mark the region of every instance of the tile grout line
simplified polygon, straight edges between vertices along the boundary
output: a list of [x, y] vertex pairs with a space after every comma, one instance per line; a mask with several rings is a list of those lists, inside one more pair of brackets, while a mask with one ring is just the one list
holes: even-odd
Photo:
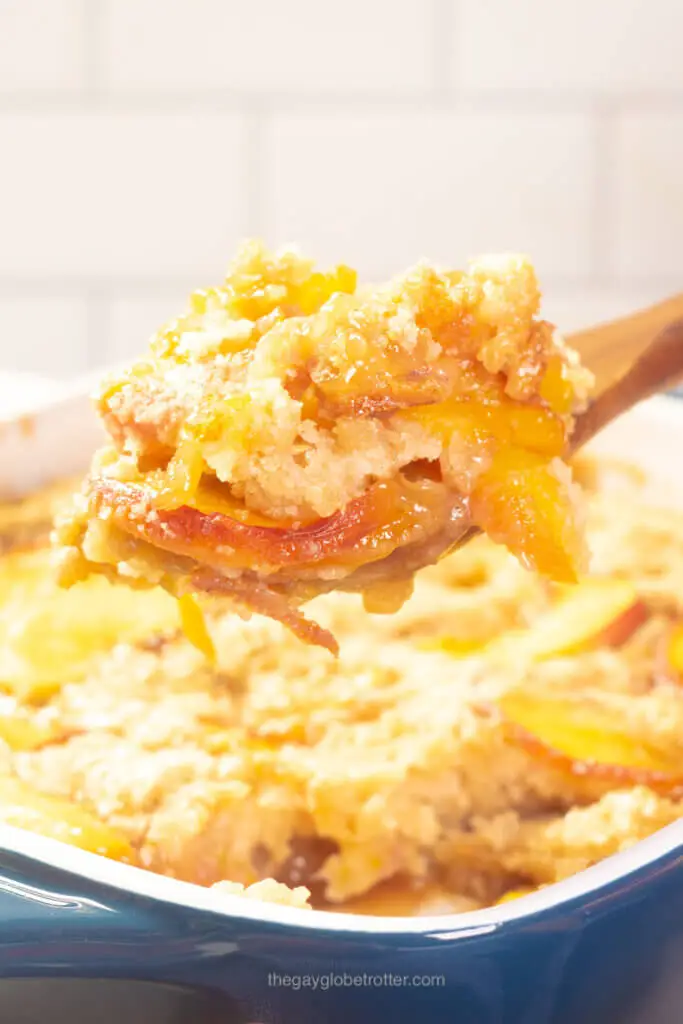
[[[185, 277], [135, 278], [120, 275], [59, 277], [30, 276], [18, 277], [0, 274], [0, 301], [9, 297], [36, 298], [82, 298], [84, 294], [91, 294], [102, 302], [108, 302], [123, 294], [127, 297], [145, 299], [163, 296], [170, 291], [178, 290], [190, 292], [193, 283]], [[645, 275], [630, 275], [626, 277], [601, 279], [591, 271], [583, 275], [544, 274], [543, 281], [546, 290], [553, 288], [561, 290], [567, 293], [593, 295], [606, 290], [621, 293], [634, 289], [650, 289], [658, 287], [680, 288], [680, 280], [674, 273]], [[269, 228], [267, 219], [261, 219], [261, 229]]]
[[634, 112], [662, 111], [666, 113], [683, 113], [683, 94], [664, 93], [647, 96], [640, 94], [611, 97], [588, 90], [476, 90], [456, 91], [441, 80], [430, 91], [394, 92], [390, 94], [368, 92], [308, 94], [304, 92], [263, 93], [226, 90], [187, 90], [183, 92], [125, 91], [104, 91], [98, 71], [99, 19], [93, 16], [98, 0], [91, 0], [93, 8], [88, 18], [88, 55], [84, 54], [85, 88], [52, 92], [40, 89], [11, 94], [0, 92], [0, 114], [27, 115], [69, 113], [86, 109], [89, 102], [96, 102], [103, 113], [131, 113], [148, 115], [202, 111], [210, 114], [243, 113], [259, 108], [281, 115], [329, 112], [346, 112], [358, 114], [414, 111], [425, 113], [435, 109], [456, 112], [526, 114], [531, 115], [581, 113], [595, 109], [596, 105], [609, 107], [616, 102]]
[[146, 297], [162, 295], [170, 290], [181, 289], [189, 289], [187, 277], [135, 278], [119, 275], [58, 277], [54, 276], [28, 276], [16, 277], [0, 274], [0, 298], [17, 294], [26, 297], [35, 296], [53, 298], [82, 298], [83, 294], [92, 291], [102, 300], [109, 301], [122, 292], [133, 293], [134, 297]]

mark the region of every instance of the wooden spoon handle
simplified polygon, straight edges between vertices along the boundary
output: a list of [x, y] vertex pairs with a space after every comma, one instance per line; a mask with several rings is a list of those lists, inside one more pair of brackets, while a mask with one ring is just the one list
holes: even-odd
[[625, 412], [638, 402], [656, 393], [668, 390], [683, 380], [683, 318], [669, 323], [653, 337], [624, 374], [595, 398], [584, 413], [578, 417], [571, 438], [571, 449], [576, 450], [615, 418]]
[[580, 331], [568, 336], [568, 343], [580, 353], [583, 363], [596, 375], [596, 396], [619, 380], [636, 362], [658, 335], [676, 321], [683, 319], [683, 293], [627, 317]]

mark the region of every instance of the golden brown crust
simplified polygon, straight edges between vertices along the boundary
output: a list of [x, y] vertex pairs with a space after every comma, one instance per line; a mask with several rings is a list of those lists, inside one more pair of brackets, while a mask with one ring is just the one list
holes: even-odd
[[[565, 412], [580, 405], [587, 395], [588, 378], [551, 326], [538, 318], [540, 295], [532, 266], [522, 257], [488, 257], [472, 264], [468, 273], [443, 272], [423, 263], [380, 289], [320, 293], [321, 304], [309, 310], [288, 283], [295, 267], [300, 279], [298, 291], [316, 276], [308, 262], [289, 253], [273, 257], [253, 244], [240, 253], [222, 288], [214, 289], [158, 335], [150, 355], [120, 377], [106, 381], [99, 398], [99, 410], [116, 444], [150, 457], [176, 446], [191, 425], [207, 444], [220, 438], [222, 467], [227, 452], [233, 451], [229, 475], [220, 477], [239, 483], [239, 455], [249, 449], [252, 455], [275, 449], [270, 424], [286, 432], [305, 423], [307, 411], [320, 421], [380, 415], [411, 405], [439, 402], [453, 394], [465, 395], [486, 390], [524, 401], [539, 397], [545, 373], [553, 359], [562, 366], [573, 397]], [[240, 287], [252, 294], [260, 279], [262, 290], [288, 291], [289, 304], [266, 303], [268, 314], [254, 322], [241, 315]], [[245, 404], [249, 407], [249, 438], [224, 428], [232, 406], [246, 417]], [[263, 510], [273, 514], [277, 507], [273, 494]]]

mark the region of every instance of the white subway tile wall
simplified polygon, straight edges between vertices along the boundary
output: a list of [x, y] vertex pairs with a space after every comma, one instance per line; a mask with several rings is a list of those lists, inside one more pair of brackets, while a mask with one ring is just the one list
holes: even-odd
[[241, 3], [230, 0], [103, 0], [101, 49], [103, 85], [113, 91], [151, 93], [214, 90], [251, 92], [269, 97], [293, 91], [315, 94], [343, 94], [418, 95], [428, 93], [432, 82], [433, 28], [429, 2], [418, 0], [349, 0], [334, 5], [324, 0], [256, 0]]
[[316, 113], [312, 115], [281, 115], [268, 128], [264, 150], [267, 177], [265, 196], [277, 242], [293, 237], [329, 261], [340, 255], [367, 274], [385, 274], [424, 255], [446, 263], [482, 251], [526, 250], [532, 254], [541, 275], [572, 277], [585, 262], [591, 263], [593, 157], [590, 120], [575, 113], [539, 114], [513, 110], [470, 112], [404, 111]]
[[679, 0], [573, 0], [559, 3], [552, 0], [461, 0], [460, 16], [454, 26], [454, 60], [451, 80], [470, 89], [564, 91], [571, 93], [586, 92], [594, 95], [629, 96], [667, 91], [683, 93], [683, 78], [677, 42], [682, 23]]
[[233, 240], [247, 229], [242, 194], [244, 139], [242, 117], [236, 114], [158, 112], [154, 114], [72, 111], [50, 114], [0, 114], [0, 146], [3, 186], [0, 191], [0, 281], [3, 275], [79, 278], [95, 281], [129, 277], [137, 281], [219, 274]]
[[88, 334], [88, 303], [77, 296], [60, 296], [41, 294], [34, 290], [14, 289], [8, 292], [3, 287], [0, 291], [0, 370], [17, 369], [57, 377], [68, 377], [83, 371], [88, 364], [89, 341]]
[[623, 112], [615, 125], [614, 156], [614, 186], [611, 198], [611, 215], [614, 225], [610, 255], [611, 270], [615, 275], [635, 277], [646, 272], [653, 276], [667, 276], [683, 278], [683, 117], [676, 111], [651, 111]]
[[240, 239], [254, 233], [275, 244], [295, 240], [322, 261], [351, 261], [370, 279], [393, 272], [422, 255], [455, 265], [486, 249], [526, 250], [539, 266], [548, 316], [567, 330], [614, 316], [683, 287], [683, 70], [676, 45], [683, 32], [682, 0], [513, 0], [287, 0], [0, 0], [0, 367], [66, 377], [127, 358], [143, 347], [152, 330], [181, 310], [191, 288], [217, 281]]
[[86, 28], [84, 16], [84, 0], [0, 0], [0, 93], [29, 93], [44, 90], [59, 92], [83, 89], [86, 81]]

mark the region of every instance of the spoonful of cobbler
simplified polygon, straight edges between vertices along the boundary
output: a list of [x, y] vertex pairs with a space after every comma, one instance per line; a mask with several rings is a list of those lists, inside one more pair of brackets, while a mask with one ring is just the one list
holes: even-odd
[[575, 581], [587, 559], [570, 469], [563, 461], [599, 406], [588, 403], [593, 377], [550, 324], [539, 317], [540, 293], [532, 265], [521, 256], [483, 257], [463, 271], [442, 270], [424, 262], [379, 288], [358, 287], [355, 272], [344, 266], [322, 272], [292, 250], [270, 253], [254, 242], [242, 248], [222, 285], [192, 294], [188, 310], [153, 337], [147, 356], [104, 382], [95, 400], [110, 442], [96, 454], [81, 493], [56, 529], [65, 586], [97, 571], [139, 586], [163, 586], [187, 603], [194, 594], [219, 597], [243, 614], [260, 613], [280, 620], [304, 640], [336, 650], [335, 638], [301, 612], [302, 603], [333, 588], [362, 592], [367, 609], [392, 612], [410, 595], [413, 574], [480, 530], [504, 545], [530, 569], [558, 581]]

